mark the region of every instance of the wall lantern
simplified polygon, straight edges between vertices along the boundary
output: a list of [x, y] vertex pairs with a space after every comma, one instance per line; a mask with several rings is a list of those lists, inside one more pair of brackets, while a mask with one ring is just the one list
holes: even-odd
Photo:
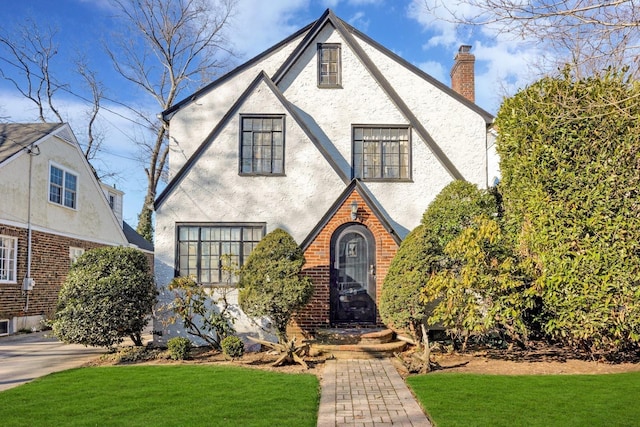
[[352, 220], [356, 220], [358, 211], [358, 206], [357, 201], [353, 200], [351, 204], [351, 218]]

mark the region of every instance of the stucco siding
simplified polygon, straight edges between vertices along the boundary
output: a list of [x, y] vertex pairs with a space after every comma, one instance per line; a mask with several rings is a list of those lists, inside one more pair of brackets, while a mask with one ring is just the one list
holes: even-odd
[[[0, 168], [0, 179], [3, 189], [3, 195], [10, 203], [3, 201], [0, 217], [8, 222], [24, 226], [28, 223], [29, 181], [29, 160], [32, 160], [31, 222], [33, 227], [45, 231], [49, 231], [75, 238], [114, 245], [127, 245], [123, 233], [111, 211], [102, 192], [76, 146], [54, 137], [40, 144], [34, 152], [39, 154], [30, 156], [26, 153]], [[77, 204], [75, 210], [49, 201], [49, 169], [51, 164], [77, 175]]]
[[171, 119], [170, 132], [171, 155], [169, 157], [169, 180], [183, 166], [241, 95], [260, 71], [265, 71], [269, 76], [273, 75], [294, 49], [304, 35], [300, 35], [300, 37], [276, 50], [251, 66], [243, 70], [221, 84], [214, 87], [201, 97], [177, 111]]
[[486, 188], [486, 137], [487, 127], [485, 119], [480, 115], [450, 95], [421, 77], [358, 37], [358, 42], [363, 48], [369, 57], [393, 87], [398, 94], [424, 126], [434, 140], [461, 173], [466, 180], [475, 184], [482, 188]]

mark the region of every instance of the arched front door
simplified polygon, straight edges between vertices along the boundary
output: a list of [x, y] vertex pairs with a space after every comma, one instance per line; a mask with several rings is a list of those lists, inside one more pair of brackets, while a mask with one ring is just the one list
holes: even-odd
[[331, 324], [351, 324], [376, 323], [375, 244], [373, 236], [365, 226], [358, 224], [349, 224], [338, 229], [332, 237], [331, 252], [331, 263], [332, 267], [331, 282]]

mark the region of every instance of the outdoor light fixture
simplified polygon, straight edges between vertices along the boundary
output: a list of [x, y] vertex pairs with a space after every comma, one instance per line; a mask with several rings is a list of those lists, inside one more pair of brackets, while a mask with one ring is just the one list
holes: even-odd
[[353, 200], [351, 204], [351, 218], [352, 220], [356, 220], [357, 217], [358, 207], [357, 201]]

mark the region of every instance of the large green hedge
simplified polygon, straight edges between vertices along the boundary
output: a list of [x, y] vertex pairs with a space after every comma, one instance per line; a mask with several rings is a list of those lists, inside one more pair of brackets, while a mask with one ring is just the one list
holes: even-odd
[[497, 147], [501, 160], [502, 181], [499, 187], [504, 199], [505, 223], [524, 268], [533, 279], [530, 290], [540, 297], [543, 305], [542, 328], [548, 336], [570, 346], [592, 352], [615, 352], [637, 347], [640, 332], [640, 84], [628, 80], [622, 72], [611, 71], [599, 76], [575, 80], [566, 70], [562, 75], [542, 79], [503, 103], [495, 122], [499, 132]]

